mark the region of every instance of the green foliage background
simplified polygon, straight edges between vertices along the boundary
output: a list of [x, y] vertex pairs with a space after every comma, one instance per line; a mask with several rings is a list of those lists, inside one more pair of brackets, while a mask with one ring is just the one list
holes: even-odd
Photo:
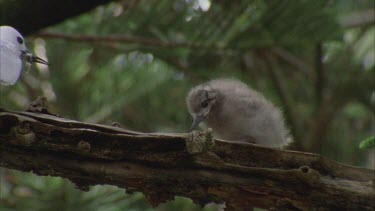
[[[23, 74], [21, 81], [13, 87], [0, 87], [0, 107], [15, 110], [23, 110], [35, 98], [42, 95], [48, 97], [51, 111], [65, 117], [82, 121], [106, 124], [117, 122], [129, 129], [146, 132], [185, 132], [192, 122], [185, 105], [185, 97], [189, 89], [194, 85], [213, 78], [223, 77], [238, 78], [263, 93], [285, 111], [287, 121], [295, 138], [297, 149], [319, 153], [338, 161], [353, 165], [374, 168], [370, 155], [374, 150], [360, 151], [358, 147], [360, 141], [374, 134], [374, 118], [375, 28], [373, 23], [356, 27], [345, 25], [345, 18], [353, 13], [374, 10], [374, 2], [370, 0], [356, 0], [326, 1], [322, 0], [280, 1], [249, 0], [245, 1], [174, 0], [133, 1], [118, 1], [98, 8], [93, 11], [46, 29], [49, 33], [99, 36], [116, 35], [131, 37], [129, 42], [93, 42], [85, 39], [75, 40], [56, 38], [49, 38], [36, 34], [27, 39], [29, 48], [41, 57], [46, 57], [52, 65], [48, 67], [34, 66]], [[1, 169], [0, 210], [201, 210], [184, 197], [152, 209], [141, 193], [124, 194], [124, 190], [109, 186], [95, 186], [86, 193], [76, 190], [71, 183], [58, 178], [40, 177], [31, 174]], [[206, 210], [215, 210], [214, 206], [207, 206]], [[146, 45], [142, 40], [153, 41]]]

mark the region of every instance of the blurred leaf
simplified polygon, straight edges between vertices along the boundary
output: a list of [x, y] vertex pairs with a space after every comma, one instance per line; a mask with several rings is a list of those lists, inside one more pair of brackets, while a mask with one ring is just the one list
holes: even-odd
[[359, 147], [361, 149], [367, 149], [375, 147], [375, 136], [371, 136], [360, 142]]
[[358, 103], [349, 103], [345, 108], [343, 112], [350, 118], [359, 118], [365, 116], [363, 115], [367, 115], [367, 111], [366, 109], [362, 104]]

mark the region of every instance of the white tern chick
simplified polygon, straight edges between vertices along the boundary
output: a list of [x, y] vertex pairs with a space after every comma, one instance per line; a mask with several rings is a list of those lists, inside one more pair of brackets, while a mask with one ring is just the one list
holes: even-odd
[[47, 65], [49, 64], [46, 61], [38, 57], [33, 55], [26, 47], [24, 39], [20, 33], [15, 29], [9, 26], [0, 26], [0, 85], [13, 85], [18, 79], [21, 73], [22, 69], [22, 59], [31, 64], [35, 62]]
[[187, 106], [191, 115], [195, 118], [191, 129], [195, 128], [203, 121], [206, 125], [214, 130], [215, 137], [231, 141], [240, 141], [249, 142], [270, 147], [281, 147], [289, 143], [289, 133], [285, 126], [283, 117], [279, 109], [277, 108], [260, 93], [250, 88], [246, 85], [238, 80], [226, 79], [217, 79], [197, 86], [191, 89], [186, 99]]

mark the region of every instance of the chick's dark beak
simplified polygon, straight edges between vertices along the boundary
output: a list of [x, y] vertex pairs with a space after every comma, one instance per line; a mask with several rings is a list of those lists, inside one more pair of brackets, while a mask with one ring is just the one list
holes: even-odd
[[22, 59], [23, 59], [31, 64], [34, 63], [40, 63], [45, 65], [49, 65], [50, 64], [46, 61], [37, 56], [33, 55], [30, 51], [26, 50], [27, 51], [22, 51], [21, 58]]
[[201, 114], [197, 114], [199, 115], [195, 116], [194, 120], [190, 129], [190, 131], [194, 130], [205, 118], [205, 115]]

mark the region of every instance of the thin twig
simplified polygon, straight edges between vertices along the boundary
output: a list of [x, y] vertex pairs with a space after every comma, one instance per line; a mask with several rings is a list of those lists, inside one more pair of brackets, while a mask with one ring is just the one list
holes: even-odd
[[36, 37], [44, 38], [49, 39], [61, 39], [73, 41], [86, 42], [90, 43], [95, 42], [106, 42], [113, 43], [120, 42], [129, 43], [140, 44], [148, 46], [160, 47], [169, 48], [212, 48], [214, 47], [192, 44], [194, 43], [180, 43], [169, 41], [163, 41], [158, 39], [133, 36], [119, 35], [108, 35], [104, 36], [88, 35], [79, 35], [59, 33], [47, 32], [41, 32], [34, 35]]
[[311, 69], [311, 65], [299, 58], [295, 55], [285, 49], [281, 47], [275, 47], [273, 48], [272, 49], [272, 53], [273, 52], [278, 56], [287, 62], [291, 65], [295, 67], [303, 73], [303, 75], [309, 77], [310, 75], [309, 70]]
[[315, 104], [315, 109], [316, 113], [318, 111], [323, 99], [323, 94], [325, 82], [324, 71], [324, 66], [322, 60], [323, 54], [322, 43], [318, 43], [316, 46], [315, 51], [315, 75], [314, 79], [315, 91], [315, 95], [316, 99]]
[[301, 137], [299, 131], [299, 125], [295, 114], [293, 108], [293, 103], [291, 99], [291, 98], [287, 92], [287, 88], [285, 83], [284, 83], [282, 75], [280, 74], [279, 65], [277, 63], [275, 56], [267, 52], [265, 52], [265, 56], [268, 64], [268, 68], [267, 69], [270, 75], [272, 81], [283, 105], [283, 109], [288, 123], [289, 124], [294, 141], [294, 147], [297, 149], [301, 149], [301, 143], [300, 145]]

